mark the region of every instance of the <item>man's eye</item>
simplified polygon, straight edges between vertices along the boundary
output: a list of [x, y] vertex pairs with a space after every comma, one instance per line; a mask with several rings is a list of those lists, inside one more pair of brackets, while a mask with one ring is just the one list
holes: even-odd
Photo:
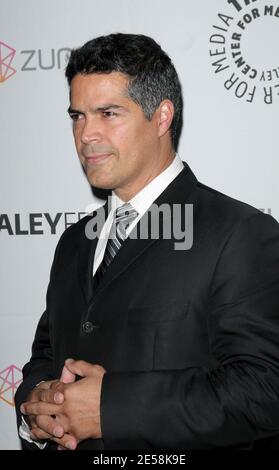
[[76, 113], [73, 113], [69, 114], [70, 118], [75, 122], [79, 120], [82, 116], [82, 115]]
[[104, 117], [110, 118], [111, 117], [115, 117], [117, 114], [113, 111], [103, 111], [102, 113]]

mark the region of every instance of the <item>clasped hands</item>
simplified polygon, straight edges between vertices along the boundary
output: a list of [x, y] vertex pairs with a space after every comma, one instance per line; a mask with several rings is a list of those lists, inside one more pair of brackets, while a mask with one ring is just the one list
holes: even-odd
[[[101, 390], [103, 377], [106, 371], [101, 365], [94, 365], [84, 361], [76, 361], [67, 358], [60, 379], [43, 382], [33, 389], [29, 396], [27, 401], [21, 405], [21, 412], [27, 416], [27, 420], [31, 431], [31, 437], [35, 440], [44, 440], [48, 439], [57, 442], [59, 450], [69, 449], [74, 451], [80, 441], [90, 438], [101, 438], [100, 408]], [[76, 382], [76, 375], [83, 377]]]

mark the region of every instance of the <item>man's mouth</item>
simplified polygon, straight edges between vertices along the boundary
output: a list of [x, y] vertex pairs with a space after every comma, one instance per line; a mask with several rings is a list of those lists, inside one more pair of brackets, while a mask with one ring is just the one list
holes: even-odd
[[88, 164], [100, 164], [106, 161], [112, 154], [110, 153], [93, 153], [95, 154], [91, 154], [85, 157], [85, 163]]

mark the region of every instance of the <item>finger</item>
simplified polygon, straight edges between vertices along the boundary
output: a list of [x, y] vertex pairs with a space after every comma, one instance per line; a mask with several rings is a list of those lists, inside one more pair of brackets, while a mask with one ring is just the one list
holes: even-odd
[[80, 441], [76, 439], [73, 435], [67, 433], [62, 437], [64, 438], [59, 439], [53, 438], [55, 439], [51, 439], [58, 444], [58, 447], [61, 447], [62, 450], [74, 450], [77, 448], [78, 444]]
[[92, 375], [95, 366], [92, 364], [81, 360], [75, 361], [66, 359], [65, 364], [68, 370], [72, 373], [81, 377], [85, 377], [89, 375]]
[[77, 447], [79, 441], [73, 436], [70, 434], [66, 434], [61, 438], [60, 439], [54, 438], [50, 439], [58, 444], [58, 450], [75, 450]]
[[60, 383], [61, 382], [57, 381], [56, 382], [52, 384], [50, 389], [46, 390], [43, 391], [41, 395], [41, 401], [54, 404], [59, 404], [63, 403], [64, 399], [63, 391], [57, 392], [55, 389]]
[[25, 402], [20, 408], [21, 413], [25, 415], [50, 415], [48, 416], [59, 414], [57, 413], [61, 412], [61, 407], [58, 405], [53, 404], [44, 402], [40, 401], [42, 402]]
[[57, 378], [56, 380], [46, 381], [44, 381], [40, 383], [35, 387], [38, 389], [48, 389], [54, 384], [60, 381]]
[[64, 395], [66, 390], [66, 386], [69, 384], [66, 384], [60, 381], [58, 381], [58, 382], [52, 385], [51, 388], [51, 389], [54, 394], [54, 399], [58, 401], [61, 398], [58, 398], [59, 394], [59, 392], [62, 394], [64, 399], [63, 400], [64, 402], [65, 397]]
[[64, 389], [60, 387], [59, 392], [57, 389], [60, 384], [61, 384], [58, 380], [56, 383], [52, 384], [51, 388], [47, 390], [44, 390], [41, 396], [41, 401], [46, 402], [52, 404], [62, 404], [64, 401], [64, 395], [63, 393]]
[[50, 387], [50, 383], [48, 382], [43, 382], [39, 383], [37, 386], [36, 384], [35, 390], [49, 389], [48, 388]]
[[35, 401], [41, 401], [52, 404], [59, 404], [63, 403], [64, 399], [63, 390], [60, 389], [59, 392], [56, 390], [57, 386], [61, 383], [59, 381], [55, 381], [51, 386], [51, 388], [41, 390], [37, 400]]
[[32, 440], [37, 441], [47, 440], [54, 437], [42, 430], [42, 429], [38, 427], [34, 427], [34, 429], [33, 427], [30, 433], [30, 436]]
[[64, 365], [63, 369], [61, 374], [60, 381], [64, 383], [71, 383], [75, 382], [76, 378], [76, 375], [70, 371], [66, 365]]
[[37, 428], [32, 429], [32, 433], [31, 431], [30, 436], [34, 441], [39, 441], [50, 440], [57, 443], [58, 445], [58, 450], [75, 450], [77, 446], [78, 443], [76, 439], [72, 436], [68, 434], [66, 434], [61, 438], [56, 438], [41, 429], [37, 427]]
[[69, 434], [63, 434], [65, 435], [61, 438], [56, 438], [53, 436], [44, 431], [40, 428], [38, 427], [34, 427], [36, 428], [32, 428], [30, 435], [34, 441], [51, 440], [59, 445], [58, 446], [58, 450], [75, 450], [77, 446], [79, 441], [73, 436]]
[[34, 402], [44, 400], [44, 398], [46, 391], [50, 389], [50, 387], [54, 386], [54, 385], [60, 381], [56, 380], [54, 381], [50, 381], [42, 383], [41, 383], [34, 388], [31, 393], [29, 397], [28, 396], [28, 401], [30, 401]]
[[54, 436], [52, 436], [48, 433], [40, 428], [37, 424], [37, 421], [38, 417], [34, 416], [30, 415], [32, 416], [29, 416], [30, 424], [30, 437], [34, 440], [47, 440]]
[[[38, 427], [33, 430], [33, 428], [30, 430], [35, 433], [40, 439], [45, 438], [43, 439], [50, 438], [61, 438], [65, 435], [65, 430], [63, 426], [59, 423], [57, 423], [55, 419], [49, 416], [39, 415], [36, 420], [36, 425]], [[48, 435], [48, 437], [40, 437], [44, 434], [43, 433]]]
[[45, 386], [47, 385], [42, 383], [37, 386], [35, 386], [27, 398], [26, 402], [27, 401], [32, 401], [32, 402], [36, 401], [40, 401], [41, 398], [40, 398], [42, 391], [42, 390], [50, 388], [48, 387], [50, 386]]

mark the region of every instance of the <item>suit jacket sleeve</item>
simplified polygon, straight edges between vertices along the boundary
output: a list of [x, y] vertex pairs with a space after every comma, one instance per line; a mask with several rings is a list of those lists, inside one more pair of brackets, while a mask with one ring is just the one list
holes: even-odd
[[[22, 423], [22, 415], [20, 411], [20, 405], [27, 400], [27, 398], [32, 389], [41, 381], [52, 380], [56, 378], [53, 374], [52, 349], [50, 340], [49, 331], [48, 309], [47, 307], [38, 324], [32, 348], [32, 356], [29, 362], [23, 367], [23, 381], [17, 390], [15, 397], [15, 401], [18, 429]], [[47, 295], [47, 306], [49, 294], [52, 288], [52, 280], [60, 247], [64, 234], [63, 234], [57, 246], [51, 271]], [[38, 448], [35, 444], [31, 444], [26, 441], [22, 440], [22, 445], [24, 449], [38, 450]]]
[[211, 370], [200, 367], [194, 367], [181, 370], [170, 370], [143, 372], [106, 373], [103, 380], [101, 402], [101, 424], [104, 441], [109, 448], [127, 448], [130, 439], [135, 445], [145, 442], [149, 447], [171, 449], [209, 449], [251, 441], [279, 433], [279, 224], [271, 217], [259, 212], [237, 223], [225, 240], [217, 262], [208, 295], [207, 325], [210, 348], [219, 365]]

